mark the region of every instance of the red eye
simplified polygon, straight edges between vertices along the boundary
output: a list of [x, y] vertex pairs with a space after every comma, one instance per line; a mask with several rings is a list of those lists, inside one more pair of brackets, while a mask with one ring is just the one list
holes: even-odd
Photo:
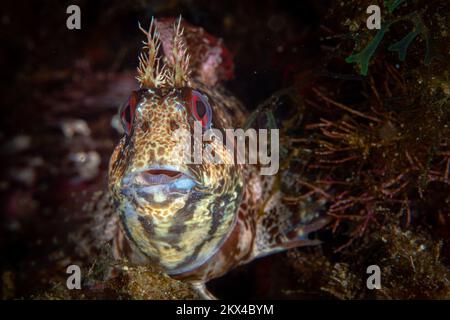
[[130, 97], [128, 101], [124, 106], [121, 111], [121, 115], [120, 113], [122, 123], [125, 131], [128, 135], [130, 133], [134, 119], [135, 111], [138, 101], [138, 94], [135, 92], [133, 92]]
[[197, 91], [192, 91], [191, 104], [191, 111], [196, 121], [201, 121], [202, 127], [206, 129], [210, 128], [212, 120], [212, 111], [210, 106], [206, 97]]

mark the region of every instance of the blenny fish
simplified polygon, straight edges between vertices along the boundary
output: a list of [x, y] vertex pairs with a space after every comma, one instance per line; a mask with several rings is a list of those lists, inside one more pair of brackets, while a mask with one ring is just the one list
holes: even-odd
[[[182, 21], [173, 19], [152, 20], [148, 31], [139, 26], [146, 36], [143, 51], [140, 57], [137, 78], [140, 88], [132, 93], [120, 112], [125, 133], [112, 154], [109, 166], [109, 188], [116, 209], [119, 214], [125, 241], [129, 241], [130, 246], [164, 269], [167, 274], [177, 279], [189, 281], [203, 298], [215, 298], [204, 286], [208, 280], [221, 276], [237, 266], [247, 263], [257, 258], [296, 247], [317, 244], [318, 240], [309, 240], [308, 234], [323, 227], [328, 221], [318, 216], [318, 206], [301, 204], [289, 205], [282, 201], [283, 195], [280, 185], [287, 179], [292, 179], [285, 169], [272, 176], [260, 175], [257, 165], [201, 163], [192, 165], [181, 160], [182, 155], [176, 147], [179, 140], [172, 134], [176, 129], [194, 130], [194, 122], [199, 120], [204, 128], [242, 128], [249, 114], [244, 105], [220, 84], [233, 75], [233, 65], [230, 54], [221, 41], [199, 28]], [[224, 147], [216, 146], [216, 155], [223, 158], [230, 157], [229, 150]]]

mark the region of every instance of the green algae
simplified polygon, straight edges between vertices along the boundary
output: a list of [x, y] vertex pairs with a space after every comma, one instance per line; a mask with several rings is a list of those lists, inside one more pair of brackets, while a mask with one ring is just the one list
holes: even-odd
[[389, 50], [394, 52], [397, 51], [399, 56], [400, 61], [404, 61], [406, 57], [407, 51], [409, 46], [416, 37], [423, 32], [423, 24], [418, 24], [420, 25], [416, 25], [414, 29], [403, 38], [397, 42], [391, 45], [388, 49]]
[[361, 75], [367, 75], [369, 63], [372, 57], [383, 38], [385, 34], [388, 30], [391, 24], [391, 23], [382, 26], [380, 30], [377, 33], [374, 38], [363, 50], [358, 53], [351, 55], [344, 60], [348, 63], [355, 63], [359, 66]]
[[389, 46], [388, 51], [397, 52], [400, 61], [405, 61], [408, 49], [411, 44], [418, 36], [422, 36], [425, 41], [425, 53], [424, 64], [429, 65], [433, 58], [437, 57], [437, 53], [433, 49], [432, 42], [427, 28], [423, 23], [421, 18], [417, 12], [415, 12], [405, 17], [398, 18], [384, 24], [378, 31], [374, 38], [368, 43], [366, 47], [359, 52], [349, 56], [344, 60], [348, 63], [354, 63], [358, 65], [360, 70], [360, 74], [366, 76], [368, 72], [369, 64], [376, 50], [382, 41], [385, 35], [389, 30], [390, 26], [400, 21], [410, 21], [414, 22], [414, 28], [404, 37], [400, 40]]
[[394, 10], [400, 5], [407, 0], [387, 0], [386, 2], [385, 0], [385, 5], [388, 9], [389, 13], [393, 13]]

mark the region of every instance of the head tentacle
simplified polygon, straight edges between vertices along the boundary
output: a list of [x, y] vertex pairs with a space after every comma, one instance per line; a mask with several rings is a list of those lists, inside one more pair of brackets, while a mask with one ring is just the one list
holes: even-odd
[[144, 30], [139, 23], [138, 25], [140, 30], [146, 35], [147, 39], [142, 43], [144, 44], [143, 51], [139, 57], [139, 65], [137, 69], [138, 74], [136, 78], [139, 82], [141, 87], [156, 88], [163, 86], [167, 83], [170, 77], [169, 73], [164, 64], [161, 63], [161, 58], [159, 54], [161, 43], [159, 32], [157, 31], [155, 18], [152, 18], [148, 31]]
[[186, 43], [185, 39], [183, 35], [184, 29], [181, 25], [181, 15], [176, 23], [174, 23], [174, 33], [172, 51], [172, 56], [173, 70], [171, 74], [171, 82], [172, 86], [177, 87], [182, 87], [187, 86], [189, 82], [190, 70], [189, 64], [190, 56], [188, 52]]

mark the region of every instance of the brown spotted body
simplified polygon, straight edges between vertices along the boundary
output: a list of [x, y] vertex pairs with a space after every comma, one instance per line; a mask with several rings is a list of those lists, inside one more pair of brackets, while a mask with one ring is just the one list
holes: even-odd
[[232, 65], [229, 54], [219, 41], [202, 30], [178, 21], [167, 19], [159, 22], [152, 21], [138, 69], [138, 78], [141, 89], [134, 92], [122, 110], [122, 119], [126, 133], [120, 141], [111, 157], [109, 171], [109, 187], [122, 223], [122, 227], [130, 243], [148, 258], [162, 266], [167, 273], [177, 278], [193, 281], [202, 291], [204, 282], [222, 275], [238, 265], [268, 254], [315, 242], [307, 239], [307, 233], [321, 227], [324, 222], [305, 224], [311, 220], [310, 209], [290, 208], [282, 203], [280, 192], [277, 187], [284, 178], [279, 174], [275, 176], [260, 176], [256, 166], [235, 165], [229, 151], [216, 138], [204, 143], [215, 149], [215, 155], [223, 160], [222, 165], [205, 162], [193, 164], [182, 161], [185, 152], [179, 148], [180, 138], [173, 133], [178, 130], [193, 131], [195, 122], [200, 123], [203, 129], [214, 128], [221, 130], [229, 128], [243, 128], [247, 113], [241, 103], [222, 88], [219, 82], [232, 76]]

